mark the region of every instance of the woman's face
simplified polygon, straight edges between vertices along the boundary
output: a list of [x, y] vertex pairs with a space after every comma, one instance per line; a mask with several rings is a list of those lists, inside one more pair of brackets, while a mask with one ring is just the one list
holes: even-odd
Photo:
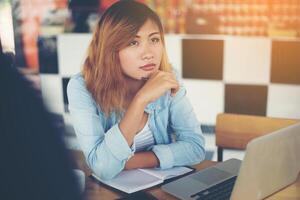
[[122, 70], [125, 75], [129, 77], [137, 80], [141, 80], [144, 78], [148, 78], [150, 75], [158, 70], [160, 65], [163, 51], [163, 46], [158, 26], [153, 22], [151, 20], [147, 20], [143, 26], [142, 26], [133, 40], [128, 42], [128, 46], [123, 49], [119, 50], [119, 57], [121, 65]]

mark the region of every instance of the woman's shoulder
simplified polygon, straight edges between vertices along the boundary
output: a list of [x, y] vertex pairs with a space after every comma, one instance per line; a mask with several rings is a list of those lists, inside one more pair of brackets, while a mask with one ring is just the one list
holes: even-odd
[[68, 83], [68, 90], [73, 89], [86, 89], [85, 79], [84, 78], [82, 74], [80, 73], [76, 73], [78, 74], [73, 75], [70, 79]]
[[93, 98], [92, 97], [91, 93], [87, 89], [85, 80], [82, 74], [80, 73], [73, 75], [70, 79], [67, 86], [67, 92], [68, 96], [72, 96], [81, 97], [85, 96], [91, 98]]
[[78, 73], [74, 75], [70, 78], [70, 81], [79, 82], [77, 83], [85, 84], [85, 80], [81, 72]]
[[99, 105], [98, 104], [94, 99], [92, 95], [87, 88], [85, 80], [82, 74], [80, 73], [73, 75], [70, 79], [67, 86], [67, 92], [69, 104], [73, 104], [73, 106], [75, 102], [81, 104], [80, 106], [84, 105], [88, 105], [91, 106], [91, 104], [93, 108], [97, 108], [97, 112], [99, 112], [103, 114], [103, 112]]

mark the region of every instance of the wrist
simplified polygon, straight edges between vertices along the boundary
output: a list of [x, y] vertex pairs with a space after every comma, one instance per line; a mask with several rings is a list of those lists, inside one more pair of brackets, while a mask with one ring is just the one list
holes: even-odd
[[138, 93], [137, 93], [133, 100], [133, 102], [143, 107], [143, 108], [147, 106], [148, 105], [148, 101], [141, 95]]

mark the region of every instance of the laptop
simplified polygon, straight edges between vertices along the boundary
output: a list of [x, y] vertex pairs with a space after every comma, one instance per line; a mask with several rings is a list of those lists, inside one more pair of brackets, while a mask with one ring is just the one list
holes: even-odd
[[231, 159], [208, 168], [168, 183], [162, 186], [163, 190], [181, 199], [191, 200], [200, 199], [217, 199], [248, 200], [262, 199], [270, 195], [292, 183], [297, 179], [300, 168], [300, 123], [298, 123], [254, 139], [248, 143], [243, 161], [236, 159]]

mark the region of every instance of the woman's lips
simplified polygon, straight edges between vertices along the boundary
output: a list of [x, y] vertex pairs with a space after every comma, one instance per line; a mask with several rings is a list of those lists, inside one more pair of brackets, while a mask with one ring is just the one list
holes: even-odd
[[139, 67], [141, 69], [145, 71], [151, 71], [155, 68], [155, 64], [149, 64]]

